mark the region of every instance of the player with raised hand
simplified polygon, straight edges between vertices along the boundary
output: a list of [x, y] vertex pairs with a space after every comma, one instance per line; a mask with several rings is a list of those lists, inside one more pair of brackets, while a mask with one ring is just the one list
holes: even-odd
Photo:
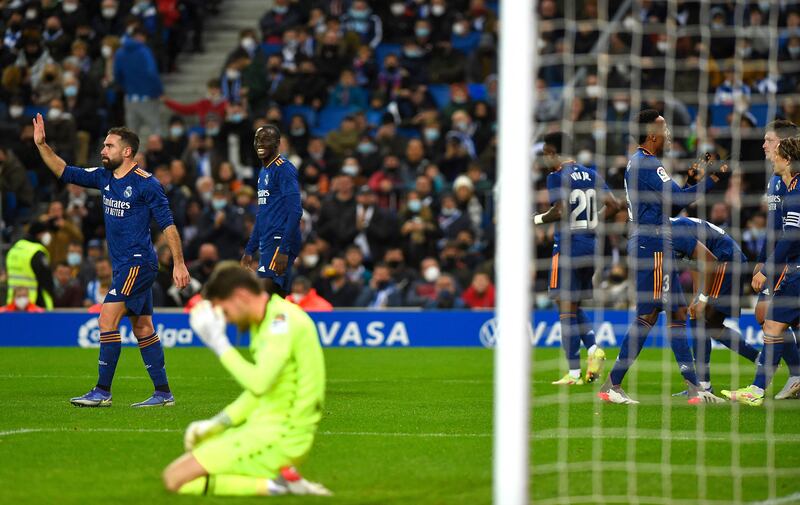
[[800, 393], [800, 356], [794, 334], [788, 329], [800, 321], [800, 232], [800, 148], [800, 138], [793, 137], [781, 140], [773, 158], [774, 173], [781, 177], [788, 190], [782, 198], [782, 214], [783, 230], [771, 255], [765, 259], [762, 269], [753, 276], [752, 287], [755, 292], [761, 292], [767, 280], [774, 277], [778, 278], [771, 297], [763, 326], [764, 346], [758, 359], [755, 378], [751, 385], [734, 391], [722, 391], [722, 395], [734, 401], [757, 407], [763, 403], [765, 392], [782, 357], [787, 365], [790, 377], [782, 390], [776, 395], [776, 399], [784, 399]]
[[[204, 289], [205, 300], [197, 304], [190, 314], [190, 324], [195, 333], [219, 358], [222, 365], [244, 390], [238, 398], [212, 419], [190, 423], [184, 438], [186, 453], [170, 464], [162, 475], [168, 491], [191, 495], [244, 496], [291, 494], [331, 495], [325, 487], [299, 477], [292, 466], [303, 460], [310, 451], [323, 408], [325, 381], [324, 358], [315, 324], [303, 310], [277, 295], [267, 293], [252, 272], [235, 264], [221, 263], [215, 270]], [[242, 330], [249, 329], [251, 361], [243, 357], [230, 343], [226, 334], [226, 322], [235, 324]]]
[[[542, 156], [543, 163], [551, 171], [546, 180], [551, 207], [547, 212], [534, 216], [534, 223], [541, 224], [561, 221], [563, 216], [565, 220], [557, 225], [552, 255], [552, 267], [549, 287], [551, 296], [559, 308], [562, 331], [562, 346], [567, 358], [569, 369], [568, 373], [552, 384], [560, 385], [579, 385], [596, 380], [600, 376], [605, 354], [596, 344], [591, 322], [580, 306], [581, 300], [593, 298], [592, 278], [594, 274], [595, 230], [600, 220], [613, 216], [621, 207], [603, 179], [594, 169], [585, 167], [575, 162], [569, 154], [572, 144], [571, 138], [563, 132], [555, 132], [544, 136]], [[580, 349], [581, 341], [587, 349], [588, 357], [585, 377], [581, 378]], [[603, 211], [597, 210], [601, 201], [604, 206]], [[569, 211], [568, 215], [563, 210], [567, 205]]]
[[150, 221], [154, 218], [164, 234], [174, 259], [173, 281], [180, 290], [189, 283], [189, 273], [184, 263], [180, 237], [172, 217], [168, 201], [161, 185], [155, 177], [138, 167], [134, 159], [139, 146], [139, 138], [135, 133], [124, 127], [109, 130], [101, 152], [103, 168], [96, 167], [84, 169], [67, 165], [46, 143], [45, 125], [40, 113], [33, 120], [35, 143], [43, 160], [50, 170], [63, 182], [100, 190], [102, 195], [106, 238], [113, 269], [113, 279], [99, 316], [100, 335], [99, 376], [96, 386], [84, 395], [70, 399], [73, 405], [91, 407], [112, 406], [111, 386], [121, 349], [119, 326], [122, 317], [127, 314], [138, 342], [143, 361], [155, 388], [152, 397], [131, 406], [140, 407], [173, 405], [175, 401], [168, 384], [162, 345], [152, 322], [153, 301], [151, 289], [158, 271], [158, 263], [151, 240]]
[[[758, 350], [747, 344], [741, 333], [736, 329], [724, 326], [725, 319], [730, 317], [739, 318], [741, 310], [739, 304], [741, 293], [741, 285], [738, 293], [733, 294], [734, 279], [740, 277], [742, 265], [748, 260], [739, 246], [723, 229], [709, 222], [695, 218], [679, 217], [670, 219], [672, 229], [674, 250], [678, 258], [689, 258], [697, 260], [698, 269], [704, 282], [697, 285], [697, 293], [689, 307], [690, 323], [692, 335], [694, 361], [700, 385], [705, 390], [713, 393], [710, 374], [711, 338], [717, 341], [754, 363], [758, 356]], [[686, 395], [689, 391], [684, 391], [673, 396]]]
[[678, 280], [678, 273], [675, 268], [669, 217], [677, 213], [695, 200], [698, 195], [711, 189], [722, 173], [727, 173], [727, 165], [722, 165], [703, 182], [682, 188], [669, 176], [658, 157], [671, 142], [669, 129], [663, 117], [655, 109], [645, 109], [637, 115], [639, 146], [628, 162], [624, 178], [631, 227], [628, 245], [629, 260], [633, 262], [632, 269], [635, 273], [636, 299], [636, 320], [632, 323], [621, 344], [620, 351], [611, 373], [598, 394], [602, 400], [613, 403], [634, 404], [638, 402], [630, 398], [621, 387], [623, 378], [639, 354], [653, 325], [662, 311], [668, 312], [668, 326], [667, 335], [680, 370], [688, 386], [688, 400], [690, 404], [723, 401], [711, 393], [702, 390], [698, 382], [688, 341], [686, 324], [687, 308]]
[[261, 252], [256, 271], [259, 277], [265, 280], [267, 291], [285, 296], [290, 289], [291, 268], [299, 252], [301, 243], [300, 222], [302, 215], [302, 208], [297, 168], [279, 153], [281, 133], [277, 126], [270, 124], [260, 127], [255, 133], [254, 146], [258, 157], [262, 163], [257, 185], [258, 209], [255, 225], [240, 264], [247, 268], [252, 268], [255, 251]]

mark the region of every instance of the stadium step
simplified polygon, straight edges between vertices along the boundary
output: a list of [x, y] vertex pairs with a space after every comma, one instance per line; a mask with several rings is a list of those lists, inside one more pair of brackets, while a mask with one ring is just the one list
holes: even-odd
[[164, 76], [165, 94], [173, 99], [182, 102], [191, 102], [205, 96], [205, 84], [209, 79], [220, 74], [227, 55], [237, 46], [240, 30], [247, 28], [259, 29], [259, 20], [273, 3], [262, 0], [225, 0], [220, 7], [220, 13], [206, 20], [204, 38], [205, 53], [183, 54], [178, 62], [179, 72]]

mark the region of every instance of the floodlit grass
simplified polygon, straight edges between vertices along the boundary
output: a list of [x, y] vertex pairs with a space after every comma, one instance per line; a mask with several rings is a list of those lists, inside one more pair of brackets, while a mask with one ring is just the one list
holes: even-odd
[[[597, 384], [560, 390], [548, 383], [563, 374], [564, 364], [560, 349], [537, 349], [534, 353], [531, 495], [537, 503], [592, 503], [603, 494], [607, 503], [627, 503], [626, 494], [638, 493], [641, 503], [694, 503], [698, 498], [727, 503], [768, 499], [772, 478], [777, 498], [800, 492], [800, 427], [800, 401], [772, 402], [774, 411], [728, 405], [693, 407], [667, 395], [683, 386], [669, 352], [647, 349], [624, 386], [643, 404], [636, 407], [602, 405], [596, 401]], [[35, 504], [247, 503], [264, 500], [171, 497], [161, 488], [160, 471], [182, 452], [182, 431], [190, 421], [212, 416], [237, 395], [238, 388], [206, 349], [167, 349], [168, 372], [177, 401], [175, 408], [133, 409], [127, 406], [148, 396], [152, 389], [135, 348], [124, 348], [114, 385], [114, 406], [107, 409], [74, 408], [67, 399], [85, 392], [95, 383], [96, 350], [5, 348], [0, 354], [3, 373], [0, 382], [0, 503]], [[278, 503], [382, 504], [483, 504], [491, 501], [492, 351], [480, 349], [327, 349], [328, 381], [326, 410], [312, 453], [300, 471], [335, 491], [334, 499], [291, 497], [269, 498]], [[717, 390], [749, 382], [754, 368], [725, 351], [714, 351], [714, 380]], [[765, 436], [771, 418], [779, 441], [771, 446]], [[777, 386], [784, 384], [785, 370], [776, 375]], [[778, 471], [766, 472], [771, 458]], [[731, 466], [739, 458], [741, 474]], [[733, 385], [731, 373], [741, 374]]]

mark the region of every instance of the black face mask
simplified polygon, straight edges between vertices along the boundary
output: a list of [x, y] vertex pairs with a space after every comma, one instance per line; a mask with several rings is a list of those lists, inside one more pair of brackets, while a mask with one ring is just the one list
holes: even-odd
[[204, 269], [207, 270], [211, 270], [215, 267], [216, 263], [216, 261], [212, 260], [203, 260], [202, 264]]
[[379, 290], [383, 290], [389, 287], [389, 281], [381, 281], [377, 283], [377, 289]]
[[391, 260], [393, 261], [388, 261], [387, 264], [390, 268], [395, 269], [396, 269], [402, 264], [401, 262], [396, 260]]
[[612, 283], [616, 283], [616, 284], [624, 282], [626, 278], [624, 276], [616, 274], [612, 274], [614, 275], [610, 275], [609, 279]]

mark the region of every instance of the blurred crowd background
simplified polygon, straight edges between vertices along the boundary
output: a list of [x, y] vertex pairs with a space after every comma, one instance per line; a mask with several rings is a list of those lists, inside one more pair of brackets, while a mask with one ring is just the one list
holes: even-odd
[[[479, 0], [273, 0], [220, 60], [216, 74], [207, 76], [206, 93], [189, 102], [173, 100], [161, 85], [165, 74], [181, 72], [187, 54], [204, 51], [204, 29], [236, 1], [3, 0], [0, 53], [0, 193], [2, 197], [2, 246], [5, 253], [35, 223], [44, 223], [56, 307], [98, 307], [111, 283], [111, 268], [107, 258], [99, 193], [58, 182], [41, 162], [32, 138], [31, 116], [45, 114], [48, 142], [70, 165], [98, 166], [100, 144], [109, 127], [125, 124], [139, 133], [142, 143], [137, 162], [163, 184], [182, 238], [193, 282], [183, 291], [171, 286], [172, 256], [154, 226], [160, 273], [154, 290], [156, 306], [183, 307], [196, 296], [218, 260], [239, 259], [254, 224], [256, 159], [252, 146], [255, 129], [271, 121], [283, 130], [281, 152], [298, 167], [303, 200], [303, 246], [294, 269], [293, 299], [310, 307], [354, 307], [493, 308], [495, 217], [498, 2]], [[537, 133], [561, 129], [573, 134], [576, 160], [599, 170], [613, 189], [619, 192], [631, 145], [629, 120], [644, 106], [660, 109], [673, 130], [673, 148], [664, 159], [679, 180], [697, 156], [708, 151], [730, 160], [736, 175], [690, 212], [727, 229], [753, 258], [766, 237], [763, 194], [768, 171], [761, 145], [765, 123], [779, 116], [800, 122], [797, 87], [800, 76], [800, 7], [795, 2], [575, 0], [537, 2], [539, 66], [535, 88]], [[601, 231], [603, 256], [598, 257], [595, 304], [625, 309], [630, 298], [626, 261], [625, 211]], [[553, 228], [537, 227], [533, 273], [538, 307], [545, 307]], [[542, 169], [519, 165], [519, 180], [535, 185], [537, 211], [548, 207]]]

